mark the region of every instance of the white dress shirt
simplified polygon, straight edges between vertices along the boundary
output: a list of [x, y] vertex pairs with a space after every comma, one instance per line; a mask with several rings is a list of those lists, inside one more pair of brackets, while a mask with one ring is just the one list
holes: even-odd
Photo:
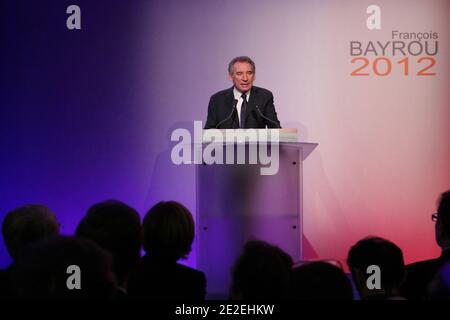
[[[242, 96], [242, 92], [240, 92], [235, 86], [233, 89], [233, 92], [235, 100], [238, 100], [236, 107], [239, 121], [240, 124], [241, 105], [242, 107], [243, 98], [240, 96]], [[247, 104], [248, 104], [251, 91], [250, 89], [246, 94], [246, 98]]]

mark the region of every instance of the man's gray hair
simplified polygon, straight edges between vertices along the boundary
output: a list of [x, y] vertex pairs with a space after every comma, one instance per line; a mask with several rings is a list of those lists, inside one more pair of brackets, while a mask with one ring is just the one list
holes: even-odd
[[234, 64], [238, 62], [246, 62], [250, 64], [252, 67], [254, 73], [255, 71], [255, 64], [251, 58], [247, 56], [240, 56], [232, 59], [228, 65], [228, 71], [230, 75], [232, 75], [233, 69]]

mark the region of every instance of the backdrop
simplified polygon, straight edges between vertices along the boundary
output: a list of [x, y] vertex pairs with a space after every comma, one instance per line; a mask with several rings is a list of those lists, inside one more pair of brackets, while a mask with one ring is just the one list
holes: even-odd
[[[449, 62], [450, 2], [446, 0], [411, 0], [279, 1], [257, 0], [233, 1], [80, 1], [27, 1], [7, 0], [0, 3], [1, 64], [0, 119], [0, 218], [15, 207], [29, 203], [45, 203], [58, 215], [64, 234], [71, 234], [90, 205], [108, 199], [119, 199], [133, 206], [143, 215], [156, 202], [169, 199], [181, 201], [195, 214], [194, 167], [189, 165], [177, 166], [170, 163], [170, 133], [177, 128], [191, 128], [194, 120], [206, 120], [207, 102], [212, 93], [230, 87], [226, 70], [228, 60], [238, 55], [250, 55], [256, 63], [256, 85], [271, 89], [282, 126], [298, 128], [300, 140], [320, 144], [304, 163], [304, 204], [305, 259], [334, 258], [344, 260], [350, 246], [366, 235], [378, 235], [390, 239], [402, 248], [407, 262], [433, 257], [440, 252], [434, 241], [434, 225], [430, 218], [439, 194], [450, 187], [450, 67]], [[68, 30], [66, 7], [77, 4], [81, 11], [81, 29]], [[10, 259], [2, 241], [0, 247], [0, 267], [8, 266]], [[186, 263], [195, 266], [195, 250]], [[374, 11], [366, 9], [373, 4], [379, 6]]]

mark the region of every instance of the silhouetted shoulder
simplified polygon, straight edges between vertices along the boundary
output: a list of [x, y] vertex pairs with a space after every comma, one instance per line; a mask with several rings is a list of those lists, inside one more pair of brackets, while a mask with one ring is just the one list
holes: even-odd
[[435, 268], [439, 268], [439, 267], [442, 263], [440, 259], [438, 257], [437, 259], [433, 259], [415, 262], [408, 265], [406, 267], [408, 271], [409, 272], [414, 271], [418, 271], [424, 269]]
[[158, 300], [204, 300], [206, 295], [206, 278], [204, 273], [189, 267], [176, 263], [169, 263], [156, 260], [144, 255], [141, 264], [135, 274], [131, 276], [130, 280], [128, 293], [133, 296]]
[[200, 271], [190, 267], [180, 264], [176, 264], [176, 268], [177, 270], [180, 274], [184, 274], [192, 277], [195, 278], [200, 281], [203, 279], [205, 279], [205, 275], [204, 272]]
[[427, 287], [429, 283], [433, 278], [439, 270], [442, 265], [442, 260], [438, 258], [437, 259], [433, 259], [421, 261], [410, 264], [406, 266], [407, 276], [404, 284], [401, 290], [404, 296], [411, 300], [425, 299], [427, 295]]
[[0, 269], [0, 299], [10, 297], [12, 293], [11, 283], [10, 276], [11, 271], [11, 267], [9, 267], [5, 269]]

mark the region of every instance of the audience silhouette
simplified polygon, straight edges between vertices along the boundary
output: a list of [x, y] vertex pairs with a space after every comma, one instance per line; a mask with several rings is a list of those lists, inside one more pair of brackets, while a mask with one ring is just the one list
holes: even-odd
[[[36, 204], [30, 204], [15, 209], [11, 212], [7, 213], [3, 221], [2, 228], [3, 239], [9, 254], [14, 261], [22, 250], [28, 245], [39, 240], [50, 236], [59, 234], [59, 224], [54, 213], [47, 206]], [[0, 271], [0, 297], [6, 296], [10, 296], [12, 291], [11, 282], [11, 265], [7, 268]]]
[[[59, 224], [54, 213], [44, 205], [27, 205], [13, 210], [5, 216], [2, 226], [3, 239], [13, 262], [8, 268], [0, 271], [0, 298], [79, 299], [116, 299], [122, 297], [178, 301], [203, 301], [206, 296], [206, 278], [204, 273], [179, 263], [180, 259], [187, 258], [192, 249], [195, 232], [194, 220], [188, 209], [175, 201], [159, 202], [148, 211], [141, 224], [139, 213], [126, 204], [116, 200], [109, 200], [92, 205], [78, 225], [74, 236], [59, 236]], [[362, 300], [450, 299], [450, 189], [440, 195], [437, 206], [437, 212], [431, 216], [435, 224], [435, 238], [442, 251], [440, 257], [411, 264], [405, 267], [402, 250], [391, 241], [378, 237], [368, 237], [360, 240], [348, 251], [347, 262], [355, 286]], [[230, 300], [353, 300], [352, 283], [341, 268], [326, 261], [303, 262], [298, 266], [294, 266], [291, 257], [278, 247], [260, 240], [251, 240], [244, 245], [243, 251], [233, 264], [229, 295]], [[78, 280], [82, 289], [70, 287], [68, 281], [70, 265], [78, 268], [82, 275]], [[369, 268], [374, 266], [379, 270], [379, 285], [368, 285], [377, 271]], [[142, 246], [146, 254], [141, 258]]]
[[[406, 274], [402, 251], [399, 247], [390, 241], [379, 237], [367, 237], [357, 242], [350, 250], [348, 254], [347, 261], [349, 267], [356, 287], [360, 295], [363, 300], [399, 300], [404, 298], [400, 296], [399, 290], [405, 278]], [[368, 278], [377, 274], [371, 272], [368, 266], [375, 266], [379, 268], [380, 288], [368, 286]]]
[[[20, 298], [49, 299], [111, 299], [116, 297], [116, 283], [112, 268], [111, 257], [107, 252], [90, 240], [77, 237], [53, 236], [31, 244], [24, 249], [18, 256], [12, 268], [11, 281], [13, 288], [13, 295]], [[74, 288], [68, 285], [69, 277], [72, 271], [69, 266], [76, 266], [79, 270], [80, 287]]]
[[252, 240], [247, 242], [244, 246], [243, 252], [236, 261], [232, 271], [232, 280], [230, 292], [230, 296], [232, 300], [266, 300], [273, 299], [278, 300], [287, 298], [289, 283], [290, 270], [293, 264], [291, 257], [278, 247], [269, 244], [263, 241]]
[[136, 210], [125, 204], [119, 201], [110, 200], [104, 202], [98, 203], [90, 207], [86, 215], [79, 224], [76, 230], [76, 235], [88, 238], [95, 242], [112, 255], [113, 261], [113, 269], [116, 276], [120, 292], [126, 293], [129, 274], [138, 265], [140, 258], [140, 253], [142, 242], [142, 229], [139, 215]]
[[350, 280], [342, 269], [326, 261], [316, 261], [312, 262], [307, 262], [291, 270], [290, 282], [289, 299], [300, 300], [352, 300], [353, 296], [352, 285]]
[[437, 212], [432, 215], [432, 220], [435, 221], [435, 239], [438, 245], [442, 248], [441, 254], [438, 258], [417, 262], [406, 266], [408, 275], [404, 285], [402, 288], [402, 292], [408, 299], [421, 300], [429, 299], [428, 291], [428, 287], [430, 283], [445, 263], [450, 262], [450, 190], [442, 193], [438, 201]]
[[128, 289], [130, 296], [142, 298], [161, 300], [174, 300], [193, 301], [204, 300], [206, 295], [206, 278], [204, 273], [178, 263], [177, 261], [188, 256], [191, 251], [195, 231], [193, 218], [189, 210], [177, 202], [171, 201], [167, 202], [161, 202], [152, 207], [145, 216], [143, 222], [143, 232], [144, 236], [143, 245], [146, 254], [142, 259], [137, 269], [130, 278]]

